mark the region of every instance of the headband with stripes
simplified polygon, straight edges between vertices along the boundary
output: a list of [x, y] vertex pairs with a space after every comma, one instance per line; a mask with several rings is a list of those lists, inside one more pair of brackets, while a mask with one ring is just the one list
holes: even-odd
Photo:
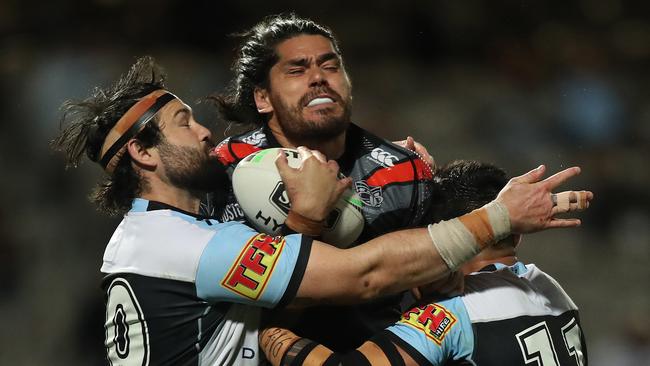
[[118, 121], [112, 129], [108, 133], [101, 150], [101, 157], [99, 163], [107, 173], [112, 174], [124, 151], [125, 144], [133, 137], [139, 133], [154, 116], [159, 110], [172, 100], [177, 98], [175, 95], [165, 90], [156, 90], [142, 98], [131, 107]]

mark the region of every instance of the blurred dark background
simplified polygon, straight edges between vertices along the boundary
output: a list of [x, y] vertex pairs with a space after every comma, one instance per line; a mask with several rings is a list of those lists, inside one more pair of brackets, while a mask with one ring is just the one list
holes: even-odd
[[[85, 197], [102, 173], [95, 164], [65, 171], [62, 157], [50, 151], [48, 143], [58, 133], [61, 103], [68, 98], [84, 98], [95, 85], [109, 85], [141, 55], [152, 55], [168, 70], [170, 88], [190, 103], [227, 85], [235, 41], [227, 35], [248, 28], [267, 14], [292, 11], [330, 26], [339, 37], [354, 86], [354, 121], [377, 134], [396, 140], [411, 135], [427, 146], [439, 164], [461, 158], [494, 162], [516, 176], [545, 162], [551, 172], [573, 165], [583, 166], [583, 174], [566, 186], [593, 190], [597, 197], [579, 229], [546, 232], [527, 237], [520, 252], [523, 260], [535, 263], [558, 279], [580, 308], [592, 365], [647, 365], [650, 358], [650, 199], [648, 189], [650, 182], [650, 2], [613, 0], [533, 1], [400, 1], [258, 2], [93, 0], [89, 1], [0, 1], [0, 167], [0, 365], [89, 365], [103, 362], [103, 314], [99, 269], [104, 247], [118, 221], [98, 214]], [[225, 126], [208, 106], [196, 105], [196, 116], [222, 140]]]

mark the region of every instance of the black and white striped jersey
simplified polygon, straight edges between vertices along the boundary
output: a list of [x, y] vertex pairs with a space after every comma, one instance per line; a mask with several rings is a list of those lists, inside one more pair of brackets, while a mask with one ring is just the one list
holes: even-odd
[[114, 233], [106, 249], [101, 270], [105, 275], [102, 285], [106, 295], [105, 343], [108, 363], [112, 365], [253, 365], [259, 364], [258, 333], [260, 307], [271, 308], [286, 305], [295, 296], [306, 267], [311, 246], [311, 239], [298, 235], [271, 237], [257, 232], [238, 222], [220, 223], [214, 220], [205, 219], [157, 202], [137, 199]]

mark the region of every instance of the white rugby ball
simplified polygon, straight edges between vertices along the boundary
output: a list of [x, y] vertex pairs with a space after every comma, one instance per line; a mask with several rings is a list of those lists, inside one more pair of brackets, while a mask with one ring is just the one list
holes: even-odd
[[[284, 224], [290, 207], [290, 203], [275, 163], [279, 148], [272, 148], [259, 151], [248, 156], [237, 164], [232, 176], [232, 182], [234, 193], [241, 208], [250, 223], [256, 230], [272, 235], [278, 235]], [[341, 248], [346, 248], [356, 240], [364, 228], [364, 219], [361, 211], [363, 203], [352, 189], [348, 189], [339, 200], [330, 214], [320, 240]], [[284, 149], [290, 167], [297, 169], [300, 165], [300, 159], [297, 150], [291, 149]]]

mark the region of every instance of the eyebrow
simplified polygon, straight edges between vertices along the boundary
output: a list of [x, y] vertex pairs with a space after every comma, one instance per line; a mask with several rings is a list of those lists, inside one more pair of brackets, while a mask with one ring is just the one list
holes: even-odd
[[319, 65], [327, 61], [334, 59], [340, 60], [339, 56], [337, 53], [333, 52], [329, 52], [319, 56], [317, 59], [317, 64], [319, 64]]
[[179, 109], [174, 113], [173, 118], [175, 118], [178, 114], [183, 113], [191, 114], [191, 109], [187, 107], [183, 107]]
[[[297, 66], [306, 67], [310, 64], [310, 59], [306, 57], [302, 57], [286, 61], [288, 66]], [[339, 60], [339, 55], [335, 52], [328, 52], [317, 57], [316, 62], [319, 65], [325, 62], [330, 60], [335, 59]]]

